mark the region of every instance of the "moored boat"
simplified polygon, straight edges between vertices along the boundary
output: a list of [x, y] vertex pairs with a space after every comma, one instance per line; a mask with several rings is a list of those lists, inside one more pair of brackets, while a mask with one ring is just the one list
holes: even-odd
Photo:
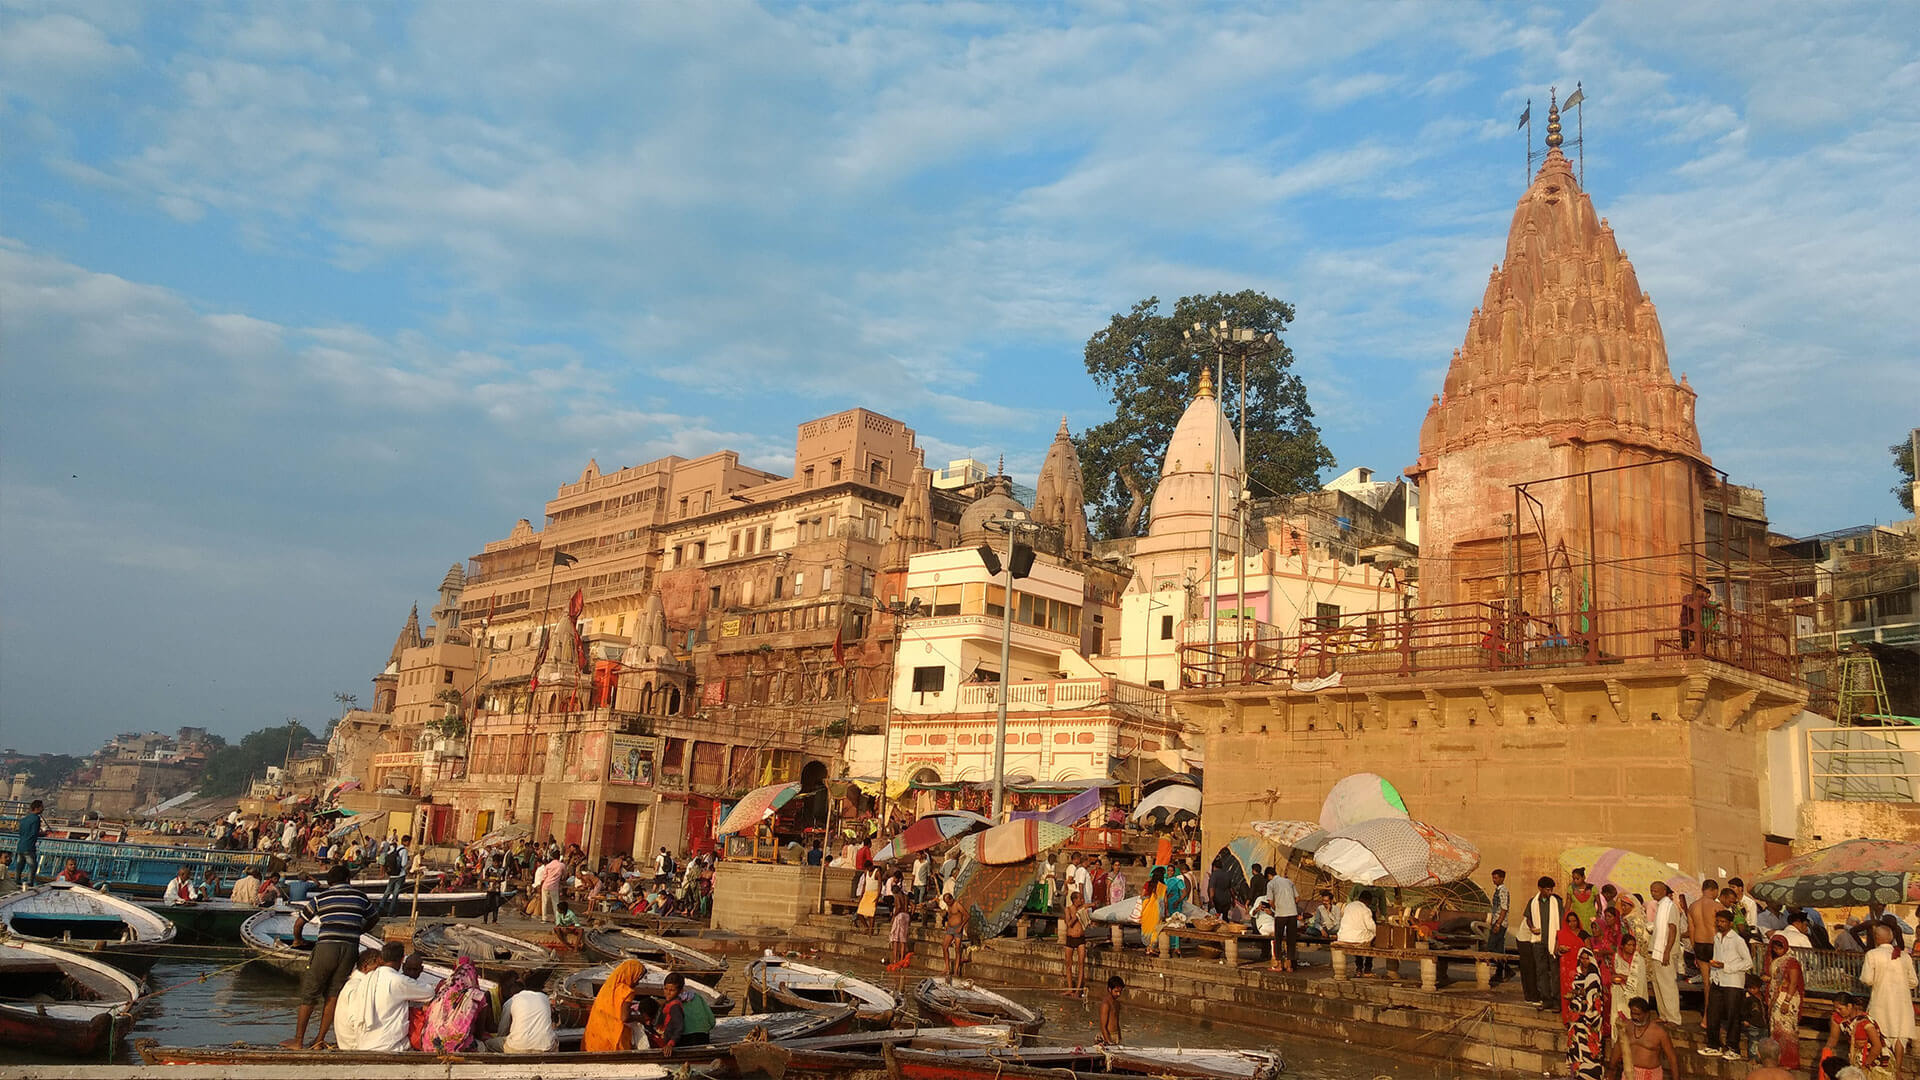
[[99, 1055], [130, 1022], [141, 991], [140, 983], [128, 974], [92, 958], [33, 942], [0, 942], [0, 1044], [79, 1058]]
[[240, 927], [248, 918], [264, 909], [256, 905], [234, 903], [229, 900], [202, 901], [186, 904], [167, 905], [160, 899], [141, 898], [131, 901], [136, 905], [158, 914], [172, 922], [180, 939], [207, 944], [230, 944], [238, 941]]
[[728, 966], [726, 960], [695, 948], [681, 940], [670, 939], [631, 928], [610, 926], [587, 930], [584, 935], [585, 952], [597, 959], [608, 962], [635, 959], [693, 978], [713, 980], [723, 975]]
[[[205, 880], [207, 868], [215, 868], [218, 876], [229, 879], [241, 875], [250, 865], [266, 869], [270, 856], [259, 853], [226, 851], [183, 845], [140, 844], [99, 840], [42, 839], [37, 846], [36, 870], [41, 879], [54, 877], [69, 857], [97, 883], [110, 884], [114, 891], [126, 895], [160, 896], [181, 865], [191, 866], [194, 881]], [[0, 832], [0, 852], [13, 852], [18, 842], [13, 830]]]
[[557, 956], [552, 950], [505, 933], [470, 924], [451, 922], [436, 922], [418, 925], [412, 936], [412, 949], [425, 958], [449, 964], [463, 957], [471, 960], [490, 978], [501, 979], [511, 972], [540, 968], [551, 969], [557, 964]]
[[507, 1065], [548, 1063], [584, 1066], [673, 1062], [674, 1066], [693, 1065], [729, 1058], [732, 1046], [755, 1038], [778, 1044], [842, 1030], [853, 1020], [853, 1009], [845, 1007], [829, 1010], [717, 1018], [708, 1045], [681, 1048], [670, 1059], [657, 1049], [586, 1054], [577, 1050], [580, 1031], [560, 1032], [561, 1050], [543, 1054], [459, 1053], [428, 1057], [418, 1052], [386, 1053], [382, 1052], [291, 1050], [276, 1046], [167, 1047], [150, 1038], [135, 1041], [135, 1049], [146, 1064], [277, 1065], [313, 1063], [339, 1065], [430, 1064], [436, 1068], [467, 1063]]
[[976, 1049], [958, 1048], [932, 1053], [915, 1050], [887, 1050], [903, 1080], [985, 1080], [1006, 1076], [1031, 1078], [1059, 1076], [1063, 1073], [1184, 1078], [1188, 1080], [1274, 1080], [1285, 1067], [1279, 1056], [1271, 1051], [1145, 1046], [1078, 1046]]
[[747, 968], [747, 1000], [750, 1008], [765, 1010], [782, 1008], [805, 1010], [831, 1009], [844, 1005], [853, 1006], [858, 1023], [879, 1027], [889, 1026], [900, 1003], [898, 997], [883, 987], [847, 974], [769, 956], [763, 956], [754, 960]]
[[86, 887], [61, 883], [39, 886], [0, 898], [0, 927], [9, 936], [95, 956], [125, 970], [143, 972], [152, 967], [158, 952], [174, 942], [177, 930], [169, 920], [130, 901]]
[[[550, 996], [555, 1013], [555, 1022], [564, 1027], [583, 1026], [600, 989], [617, 965], [610, 963], [572, 971], [561, 977]], [[705, 1000], [716, 1017], [733, 1012], [735, 1000], [707, 983], [687, 978], [686, 988]], [[643, 976], [635, 985], [640, 995], [658, 997], [670, 969], [643, 962]]]
[[1044, 1016], [1036, 1010], [969, 980], [956, 980], [943, 977], [930, 977], [920, 981], [913, 990], [913, 998], [921, 1010], [923, 1019], [936, 1017], [952, 1025], [961, 1027], [1004, 1024], [1022, 1033], [1034, 1033], [1044, 1024]]
[[[398, 895], [389, 917], [446, 919], [451, 918], [479, 918], [501, 907], [514, 894], [510, 892], [490, 894], [483, 891], [443, 892], [409, 892]], [[383, 901], [383, 892], [373, 891], [368, 895], [378, 907]]]

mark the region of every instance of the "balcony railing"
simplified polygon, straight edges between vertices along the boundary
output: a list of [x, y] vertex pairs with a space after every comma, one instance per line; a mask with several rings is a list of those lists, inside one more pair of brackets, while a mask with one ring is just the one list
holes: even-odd
[[[1021, 712], [1083, 710], [1106, 705], [1123, 705], [1163, 712], [1168, 708], [1166, 691], [1110, 678], [1086, 678], [1015, 683], [1008, 686], [1008, 709]], [[962, 712], [998, 710], [1000, 688], [997, 683], [970, 684], [960, 686], [958, 709]]]
[[1704, 620], [1678, 603], [1632, 606], [1538, 617], [1510, 616], [1501, 608], [1480, 602], [1362, 613], [1305, 622], [1297, 635], [1283, 635], [1262, 625], [1212, 644], [1181, 645], [1182, 686], [1266, 685], [1341, 675], [1412, 675], [1443, 672], [1514, 671], [1590, 666], [1659, 659], [1707, 658], [1782, 681], [1798, 681], [1794, 648], [1784, 617], [1710, 610]]

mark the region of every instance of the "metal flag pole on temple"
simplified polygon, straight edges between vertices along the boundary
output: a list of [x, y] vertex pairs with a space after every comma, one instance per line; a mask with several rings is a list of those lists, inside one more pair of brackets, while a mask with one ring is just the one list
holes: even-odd
[[1577, 130], [1576, 145], [1578, 153], [1579, 176], [1578, 180], [1584, 190], [1584, 129], [1583, 110], [1584, 94], [1581, 83], [1577, 82], [1575, 92], [1560, 106], [1561, 110], [1580, 108], [1577, 118]]
[[1523, 186], [1531, 183], [1532, 175], [1531, 122], [1531, 102], [1529, 97], [1517, 126], [1526, 130], [1526, 149], [1525, 164], [1523, 168]]

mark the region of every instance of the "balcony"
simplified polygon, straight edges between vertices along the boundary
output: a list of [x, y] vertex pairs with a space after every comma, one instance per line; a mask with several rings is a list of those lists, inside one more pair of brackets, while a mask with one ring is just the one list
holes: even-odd
[[[1168, 709], [1166, 691], [1111, 678], [1085, 678], [1015, 683], [1008, 686], [1008, 710], [1016, 712], [1084, 711], [1111, 705], [1127, 706], [1163, 713]], [[958, 713], [998, 711], [1000, 686], [996, 683], [970, 684], [959, 687]]]

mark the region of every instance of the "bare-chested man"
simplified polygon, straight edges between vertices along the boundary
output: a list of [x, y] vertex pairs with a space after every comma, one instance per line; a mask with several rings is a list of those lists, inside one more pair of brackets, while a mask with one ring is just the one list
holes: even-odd
[[1758, 1063], [1758, 1067], [1747, 1073], [1744, 1080], [1795, 1080], [1792, 1073], [1780, 1066], [1781, 1048], [1775, 1040], [1769, 1038], [1760, 1040], [1755, 1046], [1754, 1050]]
[[966, 945], [965, 936], [970, 920], [967, 906], [958, 902], [950, 889], [943, 893], [941, 904], [943, 911], [943, 947], [947, 978], [956, 979], [963, 975], [966, 956]]
[[1631, 1054], [1622, 1071], [1625, 1080], [1666, 1080], [1680, 1077], [1675, 1050], [1664, 1024], [1655, 1016], [1652, 1003], [1643, 998], [1635, 997], [1628, 1003], [1629, 1023], [1625, 1038], [1616, 1040], [1616, 1054]]

